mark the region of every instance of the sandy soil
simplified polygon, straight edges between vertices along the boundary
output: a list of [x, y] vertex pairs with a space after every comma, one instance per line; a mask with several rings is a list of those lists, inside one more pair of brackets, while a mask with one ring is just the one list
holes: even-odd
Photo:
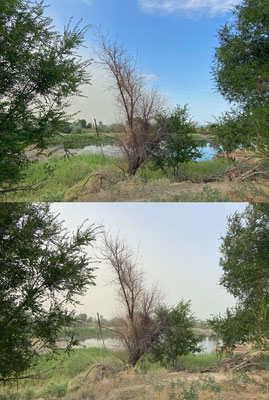
[[[96, 377], [94, 382], [83, 384], [76, 392], [70, 393], [63, 399], [68, 400], [76, 400], [84, 398], [99, 400], [175, 400], [191, 399], [191, 397], [183, 397], [183, 391], [180, 382], [184, 382], [185, 386], [188, 390], [192, 381], [203, 383], [210, 375], [211, 383], [214, 379], [214, 382], [210, 389], [199, 390], [199, 400], [213, 399], [220, 400], [231, 400], [235, 399], [244, 400], [250, 399], [261, 400], [269, 400], [269, 371], [260, 371], [257, 373], [248, 373], [247, 376], [255, 382], [246, 384], [243, 379], [230, 373], [219, 372], [208, 375], [197, 373], [178, 372], [174, 373], [160, 372], [149, 373], [145, 375], [138, 375], [131, 371], [128, 372], [124, 371], [111, 378], [105, 378], [101, 381]], [[217, 391], [218, 388], [222, 390]]]

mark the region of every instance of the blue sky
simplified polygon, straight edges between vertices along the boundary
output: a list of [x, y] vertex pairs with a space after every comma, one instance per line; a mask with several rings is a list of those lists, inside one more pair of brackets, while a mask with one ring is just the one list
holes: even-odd
[[[150, 284], [157, 282], [165, 294], [166, 303], [171, 305], [176, 304], [182, 299], [192, 301], [192, 308], [197, 317], [204, 319], [216, 314], [225, 312], [226, 308], [234, 305], [234, 298], [222, 287], [218, 285], [222, 272], [219, 262], [220, 255], [219, 250], [221, 235], [226, 233], [227, 217], [237, 211], [242, 212], [247, 204], [241, 203], [52, 203], [51, 208], [53, 212], [60, 213], [60, 219], [65, 221], [65, 225], [70, 231], [74, 231], [84, 220], [88, 219], [87, 224], [95, 223], [101, 225], [115, 234], [119, 233], [129, 246], [135, 251], [139, 248], [141, 264]], [[83, 305], [78, 308], [77, 312], [85, 312], [89, 315], [95, 316], [97, 312], [111, 318], [115, 313], [117, 306], [115, 291], [110, 283], [112, 279], [107, 265], [100, 263], [96, 272], [96, 287], [90, 287], [86, 296], [82, 299]], [[93, 249], [89, 251], [95, 259], [98, 253]]]
[[[171, 105], [188, 103], [191, 115], [195, 121], [203, 123], [214, 120], [213, 116], [218, 116], [230, 106], [215, 92], [214, 85], [210, 73], [214, 50], [217, 45], [216, 31], [233, 15], [229, 11], [238, 0], [46, 0], [50, 6], [47, 12], [54, 20], [57, 28], [62, 28], [72, 15], [75, 21], [83, 17], [83, 23], [102, 27], [113, 35], [117, 34], [131, 53], [138, 56], [143, 73], [156, 78], [148, 83], [155, 83], [165, 93]], [[92, 118], [89, 106], [93, 108], [96, 119], [111, 123], [115, 112], [108, 109], [112, 101], [107, 99], [107, 93], [103, 93], [101, 99], [102, 74], [97, 72], [92, 68], [93, 77], [92, 86], [86, 89], [86, 93], [89, 97], [90, 103], [81, 104], [78, 100], [74, 106], [82, 109], [82, 117]], [[83, 54], [92, 56], [92, 41], [94, 37], [93, 27], [87, 34], [87, 51], [83, 50]]]

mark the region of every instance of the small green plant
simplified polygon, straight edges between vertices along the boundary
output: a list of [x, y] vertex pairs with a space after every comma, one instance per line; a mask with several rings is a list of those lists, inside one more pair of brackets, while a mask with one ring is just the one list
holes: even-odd
[[210, 376], [205, 376], [204, 378], [200, 378], [200, 379], [202, 382], [201, 390], [209, 390], [213, 392], [217, 393], [221, 392], [221, 385], [217, 383], [216, 382], [214, 378]]
[[199, 383], [195, 382], [191, 382], [191, 384], [187, 387], [186, 383], [180, 379], [177, 381], [178, 385], [182, 388], [181, 393], [178, 393], [174, 392], [169, 394], [168, 400], [199, 400]]
[[54, 382], [52, 382], [43, 390], [42, 394], [45, 396], [50, 395], [48, 396], [64, 397], [67, 392], [67, 383], [64, 383], [58, 384]]
[[80, 398], [82, 399], [95, 400], [96, 398], [95, 394], [91, 393], [87, 393], [85, 392], [81, 394]]

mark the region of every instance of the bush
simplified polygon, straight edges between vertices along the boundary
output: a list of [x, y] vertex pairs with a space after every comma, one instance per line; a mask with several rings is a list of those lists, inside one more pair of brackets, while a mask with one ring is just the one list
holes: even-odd
[[160, 361], [163, 366], [168, 367], [170, 366], [174, 369], [182, 369], [182, 363], [180, 366], [180, 357], [192, 353], [200, 352], [201, 348], [197, 344], [202, 341], [202, 337], [195, 334], [193, 330], [195, 324], [195, 320], [190, 309], [190, 302], [184, 302], [183, 300], [175, 307], [171, 308], [161, 307], [157, 314], [157, 318], [162, 329], [162, 333], [153, 344], [151, 350], [154, 361]]
[[198, 148], [200, 144], [198, 140], [193, 137], [193, 133], [195, 129], [189, 118], [187, 106], [186, 105], [182, 108], [178, 105], [169, 116], [166, 115], [159, 117], [159, 123], [166, 126], [167, 132], [165, 138], [154, 153], [152, 158], [154, 168], [163, 170], [167, 175], [167, 169], [172, 168], [174, 177], [178, 177], [180, 168], [182, 164], [201, 157], [201, 154]]

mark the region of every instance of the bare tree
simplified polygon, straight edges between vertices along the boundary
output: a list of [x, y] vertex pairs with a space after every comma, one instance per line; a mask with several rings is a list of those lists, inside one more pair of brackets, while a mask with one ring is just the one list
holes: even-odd
[[146, 352], [161, 332], [161, 328], [154, 317], [157, 310], [160, 307], [162, 296], [160, 291], [156, 285], [149, 289], [144, 286], [145, 278], [144, 272], [139, 268], [138, 259], [133, 253], [119, 237], [114, 238], [110, 235], [104, 234], [102, 254], [107, 261], [112, 270], [114, 277], [113, 281], [117, 288], [119, 301], [122, 311], [122, 325], [115, 328], [118, 337], [122, 342], [128, 353], [128, 365], [135, 366], [138, 361]]
[[143, 75], [138, 71], [137, 62], [117, 40], [111, 41], [108, 36], [98, 30], [98, 41], [99, 49], [96, 53], [100, 62], [109, 73], [112, 78], [112, 85], [108, 88], [115, 91], [116, 95], [116, 99], [125, 128], [124, 137], [118, 140], [120, 147], [128, 162], [128, 167], [127, 174], [134, 175], [139, 167], [147, 160], [163, 138], [165, 131], [160, 125], [154, 124], [156, 116], [162, 112], [164, 103], [164, 99], [160, 92], [156, 89], [151, 90], [145, 86]]

